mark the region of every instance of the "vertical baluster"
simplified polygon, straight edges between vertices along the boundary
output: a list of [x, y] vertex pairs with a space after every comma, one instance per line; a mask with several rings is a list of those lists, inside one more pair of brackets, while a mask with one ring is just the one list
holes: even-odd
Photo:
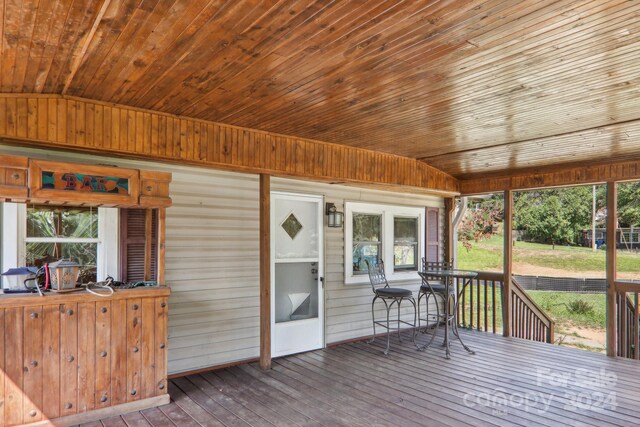
[[633, 356], [636, 360], [640, 360], [640, 351], [638, 351], [638, 346], [640, 346], [640, 328], [638, 324], [640, 321], [638, 314], [640, 314], [640, 307], [638, 307], [638, 292], [636, 292], [634, 297], [633, 314]]
[[481, 295], [479, 283], [478, 281], [478, 286], [476, 286], [477, 300], [477, 329], [480, 330], [482, 325], [481, 320]]
[[497, 314], [496, 295], [496, 284], [495, 280], [491, 280], [492, 292], [492, 330], [495, 335], [496, 332], [496, 318]]
[[474, 296], [473, 289], [470, 289], [469, 295], [470, 297], [470, 309], [469, 324], [469, 328], [473, 330], [474, 314]]
[[517, 337], [517, 327], [516, 329], [517, 321], [516, 315], [517, 311], [517, 301], [516, 297], [514, 293], [512, 293], [510, 297], [511, 299], [511, 307], [512, 311], [511, 322], [511, 327], [512, 335], [516, 337]]
[[486, 333], [488, 330], [488, 285], [487, 280], [483, 280], [484, 294], [484, 329]]
[[466, 291], [462, 293], [462, 299], [461, 303], [462, 307], [462, 323], [465, 327], [466, 325]]

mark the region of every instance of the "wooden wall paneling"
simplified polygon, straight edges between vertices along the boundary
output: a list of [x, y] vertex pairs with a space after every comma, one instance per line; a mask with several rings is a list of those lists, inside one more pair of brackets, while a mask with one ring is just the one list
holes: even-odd
[[[127, 378], [127, 356], [128, 352], [127, 343], [127, 330], [128, 326], [127, 321], [127, 301], [123, 300], [118, 300], [111, 303], [111, 396], [110, 398], [112, 405], [122, 404], [128, 402]], [[124, 321], [127, 327], [120, 327]]]
[[94, 354], [95, 360], [95, 408], [107, 407], [111, 405], [111, 325], [111, 301], [101, 301], [95, 304], [95, 315], [96, 319], [95, 330], [95, 350]]
[[24, 333], [23, 329], [24, 325], [23, 318], [24, 313], [22, 308], [9, 308], [5, 310], [5, 334], [4, 338], [5, 346], [5, 366], [4, 370], [5, 374], [4, 389], [5, 398], [4, 407], [4, 421], [5, 425], [23, 424], [23, 402], [24, 398], [23, 385], [24, 374], [23, 357], [23, 341]]
[[96, 407], [95, 401], [96, 371], [97, 364], [96, 355], [96, 322], [96, 302], [78, 303], [78, 374], [78, 412], [80, 413], [92, 410]]
[[42, 419], [43, 398], [49, 393], [44, 393], [43, 370], [43, 307], [37, 306], [35, 307], [25, 307], [23, 312], [24, 326], [24, 358], [23, 362], [24, 372], [24, 389], [23, 416], [24, 422], [34, 422]]
[[127, 301], [126, 326], [126, 341], [127, 345], [126, 362], [127, 393], [126, 396], [127, 402], [138, 400], [141, 398], [142, 390], [141, 386], [142, 356], [141, 348], [142, 328], [141, 324], [142, 320], [142, 307], [140, 299], [132, 299]]
[[75, 102], [76, 110], [76, 127], [77, 125], [76, 134], [76, 143], [81, 146], [86, 146], [91, 147], [91, 143], [87, 141], [86, 113], [87, 104], [79, 102]]
[[617, 163], [596, 164], [539, 170], [534, 170], [509, 176], [495, 176], [485, 177], [479, 176], [460, 181], [461, 194], [475, 194], [499, 191], [512, 190], [578, 185], [583, 185], [613, 181], [640, 179], [640, 161], [622, 161]]
[[[164, 160], [177, 160], [189, 163], [259, 173], [270, 173], [320, 179], [402, 186], [413, 188], [420, 192], [438, 191], [457, 194], [458, 185], [456, 180], [423, 162], [356, 148], [267, 133], [247, 128], [242, 128], [149, 111], [84, 99], [49, 95], [24, 95], [20, 97], [0, 93], [0, 97], [7, 106], [7, 114], [0, 118], [0, 137], [24, 140], [32, 145], [65, 147], [74, 149]], [[272, 147], [266, 151], [267, 157], [256, 156], [260, 139]], [[363, 181], [361, 169], [372, 169], [372, 182]], [[163, 133], [166, 137], [167, 150], [160, 150]], [[423, 183], [438, 186], [433, 188], [422, 187]], [[45, 134], [39, 130], [47, 127], [46, 138], [40, 138]], [[424, 175], [431, 178], [426, 180], [417, 178]], [[29, 116], [29, 105], [35, 113]], [[30, 133], [29, 122], [35, 130]], [[359, 167], [353, 167], [357, 158]], [[159, 125], [167, 122], [166, 129]], [[57, 117], [54, 123], [49, 117]], [[316, 173], [308, 173], [317, 168]], [[211, 128], [213, 136], [208, 135]]]
[[42, 412], [47, 419], [56, 418], [60, 416], [60, 395], [59, 391], [61, 387], [60, 380], [61, 364], [60, 345], [61, 333], [60, 324], [62, 313], [60, 305], [47, 305], [43, 307], [43, 359], [42, 363], [43, 377], [43, 382], [49, 391], [43, 400]]
[[[38, 139], [38, 124], [40, 120], [40, 117], [38, 117], [38, 103], [39, 99], [35, 98], [27, 98], [27, 138], [34, 139]], [[45, 124], [46, 122], [46, 116], [45, 118]]]
[[155, 394], [168, 393], [167, 375], [168, 357], [168, 302], [166, 298], [154, 298], [155, 310], [154, 347], [156, 352], [155, 359], [156, 368], [155, 371]]
[[16, 127], [17, 129], [17, 98], [12, 97], [6, 100], [6, 133], [8, 137], [17, 136]]
[[69, 303], [60, 305], [61, 314], [60, 324], [60, 416], [71, 415], [77, 413], [78, 401], [78, 303]]
[[0, 424], [5, 425], [5, 403], [6, 399], [5, 392], [5, 378], [6, 374], [5, 365], [5, 310], [0, 308]]
[[28, 134], [28, 99], [25, 97], [18, 97], [16, 105], [16, 136], [19, 138], [26, 138]]
[[141, 360], [141, 378], [140, 397], [144, 399], [157, 395], [156, 380], [156, 354], [155, 335], [156, 315], [155, 310], [156, 304], [154, 299], [150, 298], [146, 298], [141, 300], [141, 340], [140, 344]]

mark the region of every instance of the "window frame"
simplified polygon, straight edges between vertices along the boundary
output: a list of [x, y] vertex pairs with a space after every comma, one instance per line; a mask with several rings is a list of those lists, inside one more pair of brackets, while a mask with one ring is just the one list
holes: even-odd
[[[353, 213], [376, 215], [382, 215], [381, 234], [381, 247], [382, 259], [385, 264], [386, 275], [388, 282], [412, 280], [417, 281], [419, 278], [417, 274], [421, 264], [421, 258], [425, 256], [425, 207], [393, 205], [362, 202], [347, 202], [345, 204], [345, 214], [344, 229], [345, 235], [344, 266], [345, 284], [369, 284], [368, 274], [354, 273], [353, 268]], [[418, 225], [417, 235], [418, 239], [417, 269], [413, 270], [403, 269], [396, 270], [394, 264], [394, 248], [395, 244], [394, 229], [394, 217], [416, 218]]]
[[[418, 271], [421, 264], [421, 260], [418, 256], [419, 252], [420, 239], [419, 224], [419, 218], [411, 216], [397, 215], [393, 215], [394, 226], [393, 241], [394, 263], [394, 270], [396, 269], [400, 271]], [[416, 241], [412, 243], [399, 244], [399, 243], [396, 239], [395, 227], [395, 223], [396, 219], [408, 219], [415, 220], [416, 224], [416, 230], [415, 228], [416, 237]], [[396, 266], [395, 261], [395, 250], [396, 246], [414, 246], [415, 248], [414, 258], [415, 262], [413, 265]]]
[[98, 208], [98, 238], [41, 238], [27, 237], [26, 223], [27, 219], [27, 203], [2, 203], [2, 233], [3, 237], [2, 252], [2, 271], [15, 267], [24, 266], [26, 262], [26, 243], [31, 242], [70, 242], [97, 243], [96, 266], [97, 280], [105, 280], [108, 275], [118, 279], [118, 239], [119, 233], [112, 230], [119, 230], [119, 214], [117, 208]]

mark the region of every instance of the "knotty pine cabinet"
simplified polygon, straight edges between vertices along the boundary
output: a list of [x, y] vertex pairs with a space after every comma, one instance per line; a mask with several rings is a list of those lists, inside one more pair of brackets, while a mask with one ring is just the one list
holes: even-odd
[[88, 293], [59, 294], [40, 297], [35, 295], [23, 296], [7, 295], [0, 297], [0, 330], [3, 334], [0, 344], [0, 424], [7, 426], [57, 419], [59, 424], [72, 424], [107, 415], [168, 403], [167, 384], [167, 344], [168, 288], [117, 290], [112, 297], [98, 297]]

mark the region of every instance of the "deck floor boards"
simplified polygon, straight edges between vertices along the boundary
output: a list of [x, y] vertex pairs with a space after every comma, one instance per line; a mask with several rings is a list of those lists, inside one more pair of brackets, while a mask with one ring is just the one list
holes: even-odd
[[371, 344], [361, 341], [310, 352], [274, 359], [272, 371], [262, 371], [257, 364], [242, 365], [170, 380], [171, 404], [104, 420], [101, 425], [130, 427], [213, 426], [308, 427], [331, 426], [509, 426], [516, 425], [539, 426], [637, 426], [640, 422], [640, 362], [616, 358], [608, 358], [604, 355], [479, 332], [460, 331], [466, 343], [477, 353], [470, 355], [456, 342], [452, 343], [452, 359], [445, 360], [440, 338], [429, 348], [420, 353], [406, 338], [400, 343], [394, 336], [390, 355], [382, 354], [384, 340], [380, 339]]

